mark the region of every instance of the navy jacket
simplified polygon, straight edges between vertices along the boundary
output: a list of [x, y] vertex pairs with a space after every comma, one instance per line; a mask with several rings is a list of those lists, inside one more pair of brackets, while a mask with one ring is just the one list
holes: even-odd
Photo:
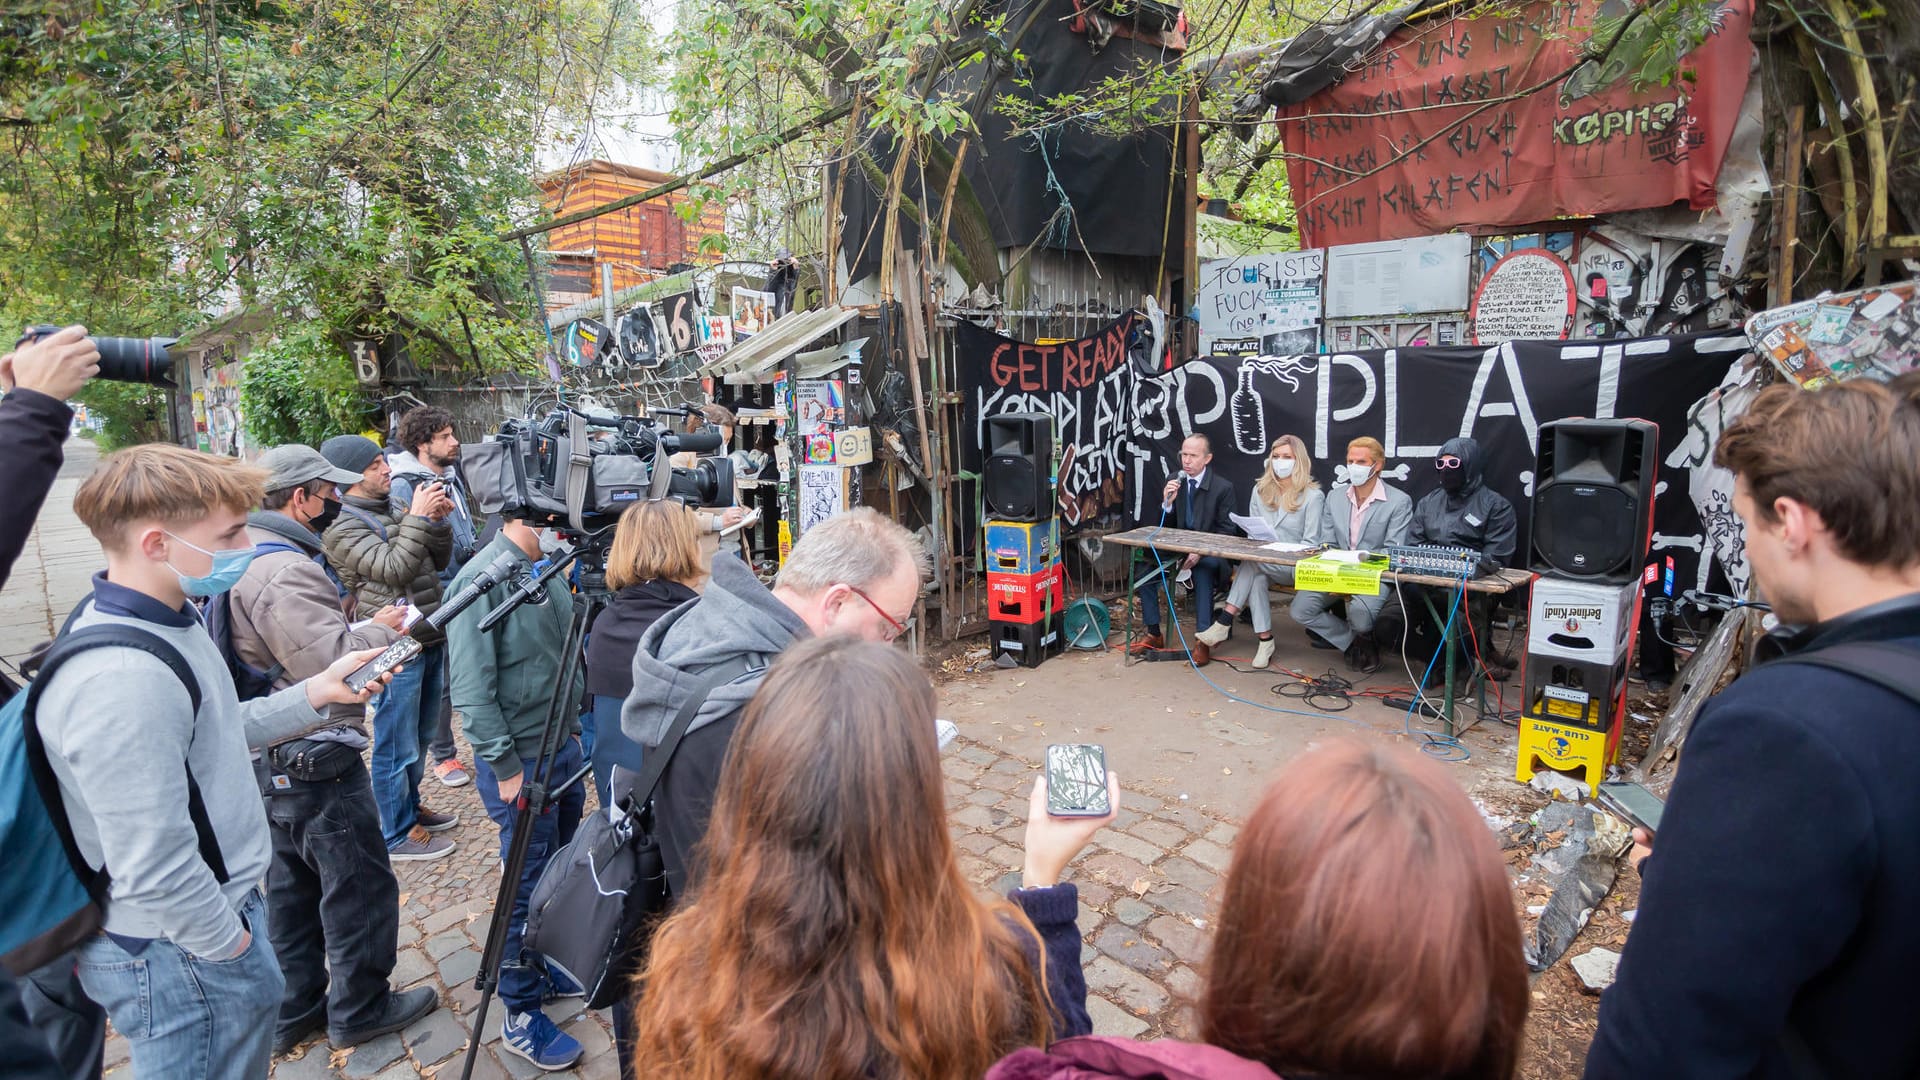
[[[1639, 913], [1627, 941], [1615, 984], [1605, 992], [1584, 1075], [1591, 1080], [1637, 1077], [1792, 1077], [1780, 1035], [1790, 1024], [1828, 1077], [1908, 1077], [1920, 1075], [1920, 1023], [1916, 1025], [1911, 971], [1920, 954], [1920, 787], [1911, 771], [1920, 759], [1920, 705], [1843, 672], [1778, 662], [1761, 664], [1709, 702], [1693, 725], [1652, 855], [1644, 865]], [[1892, 641], [1920, 649], [1920, 592], [1810, 627], [1790, 652], [1850, 641]]]

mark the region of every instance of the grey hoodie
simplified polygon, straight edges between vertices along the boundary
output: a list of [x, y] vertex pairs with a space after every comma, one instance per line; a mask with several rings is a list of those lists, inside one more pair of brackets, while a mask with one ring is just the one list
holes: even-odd
[[1501, 568], [1511, 564], [1516, 548], [1517, 529], [1515, 513], [1510, 501], [1484, 484], [1485, 454], [1474, 438], [1449, 438], [1436, 456], [1459, 456], [1466, 481], [1459, 493], [1449, 493], [1441, 487], [1427, 493], [1415, 505], [1408, 541], [1413, 544], [1461, 545], [1479, 550], [1485, 558]]
[[[633, 662], [634, 686], [623, 707], [621, 721], [624, 734], [651, 754], [659, 747], [684, 701], [712, 670], [723, 665], [741, 665], [743, 673], [709, 693], [654, 793], [655, 838], [659, 841], [672, 894], [684, 897], [694, 850], [703, 836], [730, 737], [745, 706], [759, 686], [766, 667], [780, 652], [811, 633], [800, 617], [768, 591], [741, 560], [723, 555], [713, 561], [713, 575], [700, 597], [658, 619], [641, 637]], [[616, 766], [609, 785], [615, 802], [627, 797], [637, 775]]]

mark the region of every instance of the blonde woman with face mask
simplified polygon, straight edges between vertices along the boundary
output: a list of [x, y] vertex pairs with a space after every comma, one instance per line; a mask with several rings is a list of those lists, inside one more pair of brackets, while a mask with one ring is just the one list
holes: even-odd
[[[1325, 494], [1312, 476], [1312, 463], [1302, 439], [1289, 433], [1273, 441], [1261, 476], [1250, 497], [1248, 516], [1264, 520], [1281, 542], [1311, 545], [1319, 544]], [[1238, 564], [1224, 611], [1229, 621], [1217, 622], [1196, 637], [1211, 647], [1226, 641], [1231, 632], [1232, 621], [1243, 610], [1250, 610], [1258, 642], [1252, 666], [1266, 669], [1274, 652], [1269, 586], [1292, 588], [1294, 578], [1292, 566], [1244, 561]]]

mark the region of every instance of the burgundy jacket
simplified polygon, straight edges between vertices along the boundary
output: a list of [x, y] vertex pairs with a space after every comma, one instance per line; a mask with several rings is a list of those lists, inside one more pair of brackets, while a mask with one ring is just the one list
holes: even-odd
[[1084, 1036], [1060, 1040], [1044, 1051], [1028, 1047], [1005, 1057], [988, 1071], [984, 1080], [1213, 1080], [1280, 1080], [1279, 1076], [1265, 1066], [1207, 1044], [1162, 1040], [1147, 1042], [1105, 1036]]

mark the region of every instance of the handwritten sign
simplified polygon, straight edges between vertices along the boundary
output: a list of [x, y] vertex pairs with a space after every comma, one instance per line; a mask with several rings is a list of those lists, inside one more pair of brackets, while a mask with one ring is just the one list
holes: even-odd
[[[1563, 81], [1553, 77], [1573, 69], [1590, 40], [1607, 42], [1619, 20], [1605, 0], [1535, 0], [1475, 17], [1439, 16], [1399, 30], [1326, 91], [1279, 111], [1279, 134], [1288, 151], [1288, 173], [1303, 243], [1318, 247], [1443, 233], [1461, 227], [1514, 225], [1685, 202], [1696, 210], [1714, 206], [1716, 180], [1749, 78], [1753, 0], [1715, 0], [1687, 7], [1674, 20], [1641, 18], [1629, 27], [1605, 64], [1588, 63]], [[1635, 86], [1635, 59], [1677, 40], [1685, 50], [1681, 78]]]
[[1577, 303], [1572, 270], [1561, 258], [1539, 247], [1516, 250], [1500, 258], [1484, 275], [1470, 315], [1472, 337], [1477, 344], [1490, 345], [1513, 340], [1564, 339], [1570, 330]]
[[1318, 351], [1318, 327], [1321, 311], [1321, 283], [1324, 267], [1323, 252], [1315, 251], [1252, 254], [1203, 261], [1196, 305], [1199, 316], [1201, 353], [1286, 353]]
[[954, 328], [971, 437], [962, 448], [976, 468], [984, 444], [984, 418], [1006, 413], [1043, 412], [1055, 417], [1060, 443], [1058, 506], [1063, 526], [1069, 531], [1121, 508], [1125, 495], [1125, 476], [1129, 466], [1128, 419], [1136, 374], [1127, 360], [1127, 347], [1135, 317], [1128, 315], [1088, 337], [1056, 344], [1018, 341], [963, 322]]

